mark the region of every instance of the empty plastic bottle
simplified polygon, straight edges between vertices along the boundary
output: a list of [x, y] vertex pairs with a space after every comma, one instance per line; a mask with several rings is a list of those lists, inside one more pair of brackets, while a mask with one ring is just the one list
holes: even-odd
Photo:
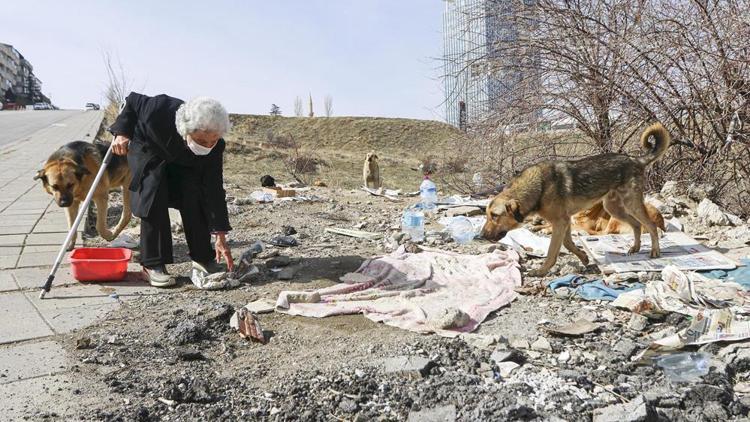
[[435, 184], [426, 176], [419, 189], [420, 193], [421, 203], [423, 209], [425, 213], [434, 213], [436, 209], [437, 195], [437, 188]]
[[661, 367], [666, 376], [670, 381], [678, 383], [683, 382], [692, 382], [699, 381], [701, 376], [708, 374], [710, 357], [706, 353], [698, 352], [684, 352], [661, 356], [654, 359], [657, 366]]
[[419, 204], [416, 206], [407, 208], [402, 215], [402, 231], [410, 236], [413, 241], [422, 241], [424, 238], [424, 214]]
[[454, 218], [448, 226], [451, 236], [456, 243], [461, 244], [466, 244], [472, 241], [475, 236], [474, 228], [471, 222], [468, 218], [461, 216]]

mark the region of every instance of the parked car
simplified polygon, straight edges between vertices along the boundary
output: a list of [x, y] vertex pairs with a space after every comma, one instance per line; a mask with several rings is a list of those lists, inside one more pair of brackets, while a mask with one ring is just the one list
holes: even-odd
[[99, 110], [100, 108], [99, 104], [92, 103], [88, 103], [85, 105], [85, 109], [86, 111], [91, 110]]

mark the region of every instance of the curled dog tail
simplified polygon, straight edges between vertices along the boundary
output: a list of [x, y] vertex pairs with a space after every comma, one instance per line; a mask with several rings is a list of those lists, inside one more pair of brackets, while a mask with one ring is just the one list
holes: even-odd
[[[643, 165], [648, 165], [660, 158], [665, 154], [670, 144], [671, 140], [670, 134], [661, 123], [654, 123], [645, 129], [641, 135], [640, 140], [641, 148], [648, 153], [638, 159]], [[649, 141], [650, 136], [654, 136], [654, 141], [653, 146]]]

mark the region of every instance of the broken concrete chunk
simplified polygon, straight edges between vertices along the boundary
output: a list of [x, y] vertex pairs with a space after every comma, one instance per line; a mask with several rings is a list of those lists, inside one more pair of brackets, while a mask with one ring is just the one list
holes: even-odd
[[517, 337], [511, 337], [509, 341], [509, 345], [511, 348], [518, 349], [529, 349], [529, 342], [525, 339]]
[[535, 341], [535, 342], [531, 344], [531, 349], [533, 350], [547, 352], [551, 352], [552, 350], [551, 346], [549, 342], [545, 337], [541, 336]]
[[443, 406], [425, 409], [418, 411], [411, 411], [408, 416], [407, 422], [454, 422], [456, 419], [456, 407], [452, 404], [447, 406]]
[[626, 339], [622, 339], [614, 345], [613, 350], [615, 353], [626, 359], [630, 358], [637, 349], [637, 344], [630, 340]]
[[430, 325], [436, 328], [443, 329], [449, 329], [463, 327], [470, 321], [470, 316], [461, 310], [456, 308], [451, 307], [443, 310], [440, 314], [435, 316], [430, 322]]
[[697, 211], [698, 217], [704, 221], [710, 226], [726, 226], [731, 224], [730, 220], [724, 212], [720, 208], [720, 207], [708, 199], [703, 199], [698, 206]]
[[501, 362], [496, 364], [500, 373], [501, 377], [506, 378], [510, 376], [512, 372], [520, 366], [517, 362], [508, 361], [506, 362]]
[[578, 336], [595, 331], [600, 328], [600, 325], [592, 323], [591, 321], [584, 319], [580, 319], [568, 325], [553, 327], [546, 328], [548, 332], [559, 335], [570, 336]]
[[416, 378], [424, 377], [428, 374], [430, 369], [434, 366], [434, 362], [426, 358], [419, 356], [400, 356], [396, 357], [385, 359], [384, 364], [385, 372], [391, 374], [398, 374]]
[[627, 422], [641, 422], [655, 420], [656, 416], [654, 410], [646, 404], [643, 396], [638, 396], [637, 398], [628, 403], [614, 405], [594, 410], [593, 419], [594, 422], [608, 422], [612, 421]]
[[275, 311], [275, 301], [265, 298], [251, 302], [244, 306], [244, 308], [253, 313], [258, 314], [269, 313]]
[[648, 324], [648, 318], [642, 315], [638, 314], [632, 314], [630, 319], [628, 323], [628, 327], [632, 330], [637, 331], [643, 331]]

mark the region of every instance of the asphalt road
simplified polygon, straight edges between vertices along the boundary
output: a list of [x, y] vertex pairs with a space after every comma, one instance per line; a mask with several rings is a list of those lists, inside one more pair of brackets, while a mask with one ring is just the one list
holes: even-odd
[[49, 126], [57, 124], [68, 118], [86, 112], [75, 110], [37, 110], [9, 111], [0, 111], [0, 147], [14, 142], [23, 140], [29, 137], [34, 133]]

